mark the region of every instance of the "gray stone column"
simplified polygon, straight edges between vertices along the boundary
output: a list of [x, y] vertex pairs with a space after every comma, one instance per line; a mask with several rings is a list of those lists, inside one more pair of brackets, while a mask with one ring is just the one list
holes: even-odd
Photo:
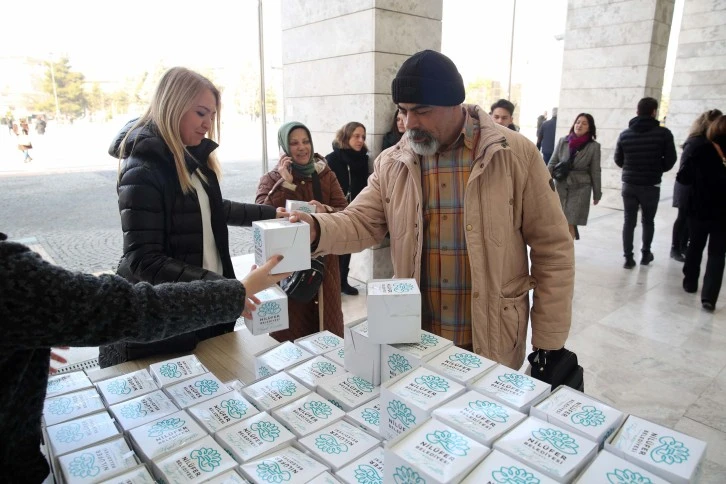
[[677, 145], [681, 145], [687, 136], [691, 124], [702, 112], [716, 108], [726, 112], [726, 2], [715, 0], [686, 0], [684, 7], [674, 74], [670, 96], [670, 104], [667, 119], [667, 125], [673, 132]]
[[[391, 82], [402, 62], [412, 54], [424, 49], [441, 50], [442, 0], [282, 0], [282, 38], [285, 121], [297, 120], [307, 125], [312, 133], [315, 150], [323, 156], [332, 151], [331, 144], [338, 129], [350, 120], [366, 125], [371, 164], [380, 151], [382, 138], [389, 128], [395, 108], [390, 97]], [[387, 247], [354, 255], [351, 264], [351, 276], [364, 281], [374, 277], [389, 277], [391, 272], [389, 251]]]
[[628, 126], [628, 121], [636, 115], [637, 102], [646, 95], [660, 100], [662, 90], [667, 48], [675, 0], [630, 0], [615, 2], [608, 0], [569, 0], [566, 26], [562, 78], [560, 94], [557, 137], [567, 135], [577, 113], [587, 112], [593, 115], [597, 128], [597, 140], [602, 146], [602, 177], [604, 203], [621, 206], [619, 193], [621, 170], [614, 164], [613, 155], [616, 141], [620, 132]]

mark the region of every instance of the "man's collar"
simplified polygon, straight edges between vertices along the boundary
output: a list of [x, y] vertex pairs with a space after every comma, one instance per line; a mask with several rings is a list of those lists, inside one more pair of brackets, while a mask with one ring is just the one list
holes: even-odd
[[477, 120], [471, 116], [468, 110], [462, 107], [464, 118], [463, 126], [458, 136], [454, 142], [447, 146], [439, 149], [439, 153], [441, 153], [460, 148], [462, 141], [468, 149], [473, 150], [476, 144], [476, 138], [480, 128]]

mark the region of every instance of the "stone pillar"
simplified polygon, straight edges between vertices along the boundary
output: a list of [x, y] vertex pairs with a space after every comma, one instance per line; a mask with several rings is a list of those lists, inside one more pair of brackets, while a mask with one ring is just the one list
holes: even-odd
[[[441, 50], [442, 0], [282, 0], [282, 38], [285, 121], [297, 120], [307, 125], [312, 133], [315, 150], [323, 156], [333, 150], [331, 144], [338, 129], [348, 121], [358, 121], [366, 126], [371, 165], [380, 151], [383, 136], [389, 128], [395, 108], [390, 97], [391, 82], [402, 62], [415, 52], [426, 49]], [[389, 277], [391, 273], [390, 254], [387, 247], [354, 255], [351, 264], [351, 276], [364, 281], [374, 277]]]
[[569, 0], [565, 37], [562, 79], [559, 103], [557, 138], [567, 135], [577, 113], [587, 112], [593, 115], [597, 129], [597, 141], [602, 145], [602, 168], [603, 200], [610, 206], [622, 206], [619, 191], [621, 184], [621, 170], [614, 164], [613, 157], [617, 137], [628, 125], [628, 121], [636, 115], [637, 102], [646, 95], [660, 100], [662, 90], [667, 49], [675, 0], [627, 0], [614, 3], [609, 0]]
[[726, 2], [711, 0], [686, 0], [684, 7], [674, 74], [670, 96], [670, 103], [667, 118], [667, 126], [672, 130], [677, 145], [681, 145], [685, 140], [692, 122], [704, 111], [717, 108], [726, 113]]

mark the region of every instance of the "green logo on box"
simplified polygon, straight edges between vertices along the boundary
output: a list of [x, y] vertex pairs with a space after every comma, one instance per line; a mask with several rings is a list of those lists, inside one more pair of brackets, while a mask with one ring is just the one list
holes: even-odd
[[664, 436], [659, 439], [661, 445], [653, 449], [650, 454], [652, 460], [657, 463], [663, 463], [667, 465], [678, 464], [685, 462], [689, 458], [690, 450], [681, 442], [676, 440], [672, 437], [668, 436]]
[[216, 449], [203, 447], [202, 448], [195, 450], [190, 453], [190, 457], [197, 460], [199, 469], [205, 472], [212, 472], [217, 466], [218, 468], [221, 464], [222, 457]]
[[435, 431], [426, 435], [427, 442], [440, 445], [450, 453], [454, 455], [463, 457], [467, 455], [470, 448], [465, 438], [458, 434], [447, 430], [442, 431]]
[[291, 481], [291, 472], [282, 470], [277, 462], [269, 460], [265, 460], [258, 464], [256, 471], [258, 476], [265, 481], [269, 483], [279, 484], [286, 481]]
[[610, 484], [652, 484], [652, 480], [649, 478], [637, 472], [632, 471], [628, 469], [614, 469], [613, 471], [606, 474]]

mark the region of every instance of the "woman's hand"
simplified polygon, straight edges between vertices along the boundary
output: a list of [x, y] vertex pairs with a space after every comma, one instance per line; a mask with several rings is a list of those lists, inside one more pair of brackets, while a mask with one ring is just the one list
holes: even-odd
[[276, 212], [276, 218], [288, 218], [290, 215], [290, 213], [286, 211], [286, 207], [277, 207]]
[[598, 204], [600, 200], [594, 200], [593, 203], [593, 205], [598, 205]]
[[292, 273], [270, 274], [271, 270], [283, 259], [283, 255], [274, 255], [267, 260], [267, 262], [260, 267], [253, 266], [252, 271], [241, 281], [245, 288], [246, 294], [245, 308], [243, 314], [244, 317], [250, 318], [252, 312], [260, 302], [254, 295], [275, 284], [284, 278], [289, 276]]
[[[248, 297], [245, 301], [245, 305], [244, 309], [241, 316], [247, 319], [252, 319], [252, 313], [261, 302], [255, 295], [253, 295]], [[257, 266], [252, 266], [255, 267]]]
[[67, 346], [62, 346], [60, 347], [52, 348], [50, 354], [51, 365], [49, 369], [49, 374], [53, 374], [57, 373], [58, 369], [53, 367], [53, 361], [60, 363], [62, 365], [67, 363], [66, 359], [54, 350], [67, 350], [70, 348]]
[[280, 174], [284, 180], [289, 183], [293, 183], [293, 176], [291, 172], [291, 166], [293, 162], [292, 158], [286, 155], [282, 155], [279, 161], [277, 169]]

